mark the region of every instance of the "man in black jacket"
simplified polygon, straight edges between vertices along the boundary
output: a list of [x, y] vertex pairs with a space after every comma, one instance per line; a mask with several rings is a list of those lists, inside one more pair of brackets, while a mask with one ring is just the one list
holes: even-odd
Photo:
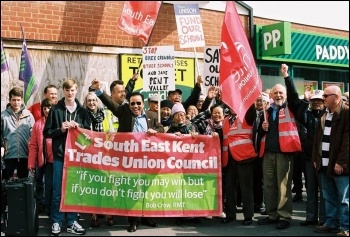
[[[64, 97], [55, 105], [51, 108], [46, 121], [43, 133], [45, 138], [52, 138], [52, 147], [54, 156], [53, 171], [53, 191], [52, 204], [51, 217], [54, 223], [52, 224], [51, 236], [59, 236], [61, 233], [61, 229], [62, 223], [65, 217], [65, 213], [60, 211], [61, 193], [64, 161], [65, 147], [67, 135], [67, 131], [78, 127], [90, 129], [91, 122], [87, 111], [79, 102], [76, 98], [77, 90], [77, 83], [72, 79], [68, 79], [63, 84], [63, 91]], [[85, 230], [76, 222], [78, 218], [77, 213], [67, 212], [67, 221], [68, 223], [67, 232], [79, 235], [85, 234]]]
[[[151, 111], [144, 111], [144, 98], [142, 94], [138, 92], [134, 92], [130, 94], [130, 98], [128, 103], [121, 105], [114, 102], [101, 88], [101, 82], [96, 79], [92, 81], [92, 86], [95, 90], [96, 94], [107, 108], [111, 110], [114, 115], [119, 119], [119, 127], [118, 132], [146, 132], [150, 135], [153, 135], [159, 132], [162, 133], [164, 132], [164, 128], [158, 121], [157, 114]], [[148, 226], [153, 227], [159, 226], [153, 222], [151, 218], [128, 217], [129, 226], [127, 230], [129, 232], [134, 232], [137, 230], [137, 226], [141, 223]]]

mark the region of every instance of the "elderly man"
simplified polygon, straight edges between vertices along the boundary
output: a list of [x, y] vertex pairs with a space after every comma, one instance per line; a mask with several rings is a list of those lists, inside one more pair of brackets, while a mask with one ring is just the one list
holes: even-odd
[[[314, 93], [309, 95], [305, 93], [304, 98], [305, 103], [298, 110], [297, 117], [301, 124], [305, 126], [307, 131], [306, 136], [306, 140], [304, 145], [305, 161], [305, 179], [307, 180], [306, 185], [307, 198], [306, 207], [306, 220], [299, 223], [303, 226], [320, 224], [322, 226], [325, 221], [325, 214], [324, 201], [323, 196], [321, 191], [319, 195], [319, 190], [322, 190], [320, 181], [320, 177], [316, 173], [312, 160], [312, 149], [315, 136], [315, 130], [318, 125], [319, 121], [319, 117], [322, 112], [324, 108], [323, 93], [325, 93], [321, 90], [315, 90]], [[317, 197], [320, 196], [320, 201]]]
[[171, 101], [173, 104], [178, 103], [182, 103], [185, 110], [191, 105], [196, 105], [199, 99], [201, 92], [201, 84], [203, 83], [203, 79], [202, 76], [198, 76], [197, 79], [197, 81], [191, 93], [191, 94], [186, 101], [183, 102], [182, 99], [182, 91], [179, 89], [177, 89], [173, 91], [169, 91], [168, 93], [168, 97], [167, 99]]
[[158, 104], [160, 100], [158, 96], [159, 95], [153, 95], [148, 98], [148, 103], [149, 111], [154, 111], [152, 112], [158, 113]]
[[337, 86], [329, 86], [324, 91], [323, 97], [326, 110], [322, 111], [319, 124], [316, 129], [312, 155], [315, 168], [321, 177], [322, 191], [325, 201], [325, 206], [327, 215], [325, 224], [321, 226], [316, 226], [314, 230], [321, 233], [338, 232], [336, 236], [349, 236], [349, 109], [342, 100], [341, 89]]
[[[299, 105], [300, 101], [291, 100], [291, 97], [287, 96], [286, 88], [280, 84], [276, 84], [271, 90], [270, 94], [273, 101], [267, 111], [267, 120], [261, 119], [262, 124], [259, 128], [259, 134], [263, 136], [260, 149], [260, 156], [264, 151], [263, 165], [264, 199], [266, 207], [266, 211], [269, 216], [258, 221], [258, 224], [263, 225], [277, 223], [276, 229], [284, 229], [289, 227], [292, 216], [292, 194], [291, 187], [293, 172], [294, 153], [302, 151], [296, 123], [294, 116]], [[289, 77], [287, 64], [281, 64], [281, 72], [287, 85]]]

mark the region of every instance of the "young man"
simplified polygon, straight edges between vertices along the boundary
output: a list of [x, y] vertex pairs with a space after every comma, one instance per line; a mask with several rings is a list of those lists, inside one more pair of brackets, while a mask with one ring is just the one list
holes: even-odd
[[23, 90], [18, 87], [14, 87], [9, 92], [9, 104], [5, 110], [1, 112], [1, 139], [2, 143], [1, 145], [4, 151], [4, 162], [6, 167], [2, 174], [2, 179], [6, 180], [13, 176], [15, 168], [17, 171], [17, 178], [24, 178], [28, 177], [28, 171], [27, 167], [28, 163], [28, 152], [29, 154], [28, 141], [30, 140], [32, 129], [35, 123], [33, 115], [25, 107], [23, 103]]
[[[56, 105], [52, 107], [47, 118], [44, 129], [44, 138], [52, 138], [52, 147], [54, 156], [53, 167], [53, 193], [51, 215], [53, 222], [51, 233], [52, 236], [59, 236], [61, 233], [61, 229], [62, 223], [65, 217], [65, 213], [59, 211], [61, 199], [61, 195], [65, 148], [68, 129], [73, 129], [79, 127], [90, 129], [91, 124], [87, 110], [83, 107], [76, 98], [77, 90], [77, 83], [72, 79], [68, 79], [63, 84], [63, 92], [64, 96]], [[77, 222], [78, 217], [76, 213], [67, 213], [67, 221], [68, 223], [67, 232], [80, 235], [85, 234], [85, 230]]]

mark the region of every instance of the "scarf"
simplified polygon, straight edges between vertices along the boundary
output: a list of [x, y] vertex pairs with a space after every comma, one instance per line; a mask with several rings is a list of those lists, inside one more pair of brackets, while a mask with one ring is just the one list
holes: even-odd
[[93, 131], [102, 132], [104, 131], [103, 126], [104, 114], [102, 109], [100, 108], [98, 109], [97, 109], [96, 113], [91, 112], [93, 111], [88, 110], [88, 113], [91, 121], [92, 129]]
[[176, 123], [173, 122], [171, 125], [172, 130], [175, 130], [181, 133], [182, 134], [188, 134], [192, 131], [194, 130], [192, 124], [189, 120], [186, 120], [185, 123], [180, 123], [182, 124]]
[[172, 123], [172, 119], [170, 116], [168, 119], [164, 120], [161, 121], [161, 124], [165, 127], [170, 126]]
[[220, 123], [215, 123], [212, 119], [208, 119], [206, 120], [207, 124], [205, 132], [206, 135], [210, 135], [214, 132], [215, 132], [220, 129], [222, 128], [222, 121], [218, 122]]

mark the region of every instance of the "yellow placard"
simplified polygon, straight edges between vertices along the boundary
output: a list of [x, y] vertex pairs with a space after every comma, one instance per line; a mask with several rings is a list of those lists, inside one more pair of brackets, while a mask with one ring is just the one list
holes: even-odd
[[[177, 89], [181, 89], [183, 93], [183, 100], [186, 100], [190, 94], [194, 86], [195, 82], [195, 62], [194, 58], [175, 58], [175, 84]], [[133, 75], [135, 73], [139, 70], [139, 77], [136, 83], [134, 91], [139, 91], [143, 92], [142, 71], [142, 55], [130, 54], [120, 54], [120, 79], [124, 81], [125, 85], [128, 81]], [[166, 99], [167, 93], [165, 92], [161, 92], [161, 98], [162, 100]], [[145, 93], [145, 98], [154, 94], [155, 92]]]

